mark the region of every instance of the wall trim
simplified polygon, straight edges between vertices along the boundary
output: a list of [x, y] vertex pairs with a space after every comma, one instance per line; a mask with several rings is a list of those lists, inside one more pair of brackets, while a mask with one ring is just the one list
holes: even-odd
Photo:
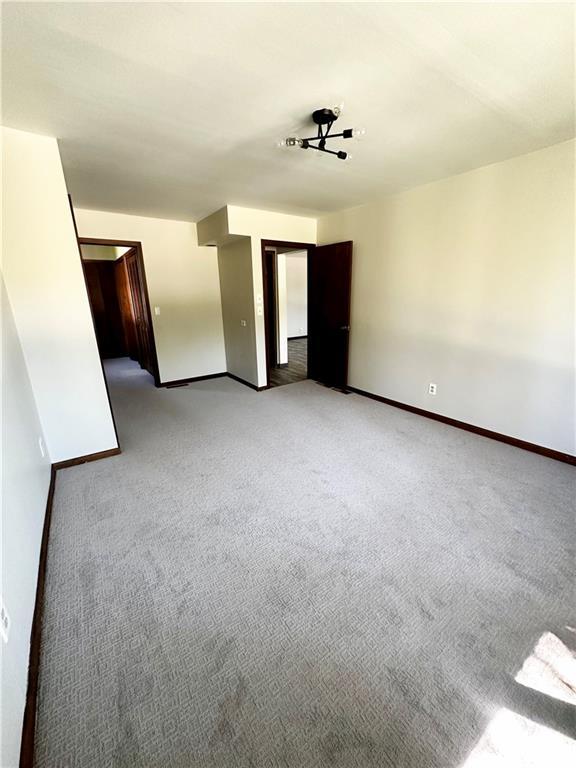
[[185, 386], [188, 384], [201, 381], [223, 377], [228, 376], [227, 372], [221, 372], [176, 380], [172, 380], [165, 382], [161, 382], [159, 385], [160, 388], [167, 388]]
[[107, 450], [62, 461], [53, 463], [51, 467], [55, 470], [58, 470], [106, 458], [117, 455], [121, 453], [121, 449], [118, 447]]
[[264, 386], [260, 387], [237, 376], [228, 372], [226, 375], [230, 378], [258, 392], [265, 390], [269, 388], [268, 386]]
[[61, 469], [117, 455], [121, 453], [120, 447], [91, 454], [60, 462], [52, 463], [40, 549], [36, 593], [30, 638], [30, 644], [27, 687], [22, 729], [19, 768], [33, 768], [37, 712], [37, 701], [40, 661], [41, 641], [44, 606], [45, 583], [48, 554], [48, 549], [57, 471]]
[[559, 451], [490, 430], [446, 416], [397, 401], [350, 386], [347, 386], [349, 391], [385, 404], [428, 418], [444, 423], [451, 426], [511, 445], [518, 448], [542, 455], [552, 459], [576, 466], [576, 456]]
[[48, 546], [56, 478], [56, 469], [52, 464], [42, 533], [38, 569], [36, 593], [31, 629], [27, 687], [22, 729], [19, 768], [33, 768], [36, 722], [37, 694], [38, 688], [42, 624], [44, 604], [45, 581]]

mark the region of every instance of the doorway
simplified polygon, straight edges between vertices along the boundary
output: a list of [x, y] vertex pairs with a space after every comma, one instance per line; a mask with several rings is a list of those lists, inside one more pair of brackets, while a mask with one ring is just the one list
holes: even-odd
[[352, 241], [322, 246], [298, 243], [262, 240], [263, 297], [265, 326], [267, 377], [267, 388], [280, 386], [309, 378], [342, 391], [347, 390], [352, 266]]
[[130, 358], [153, 377], [156, 386], [160, 385], [156, 351], [151, 318], [141, 244], [137, 242], [127, 242], [78, 238], [87, 291], [92, 313], [100, 357], [103, 361], [115, 358]]
[[307, 346], [307, 266], [308, 254], [307, 249], [268, 244], [263, 250], [263, 273], [265, 302], [266, 353], [269, 388], [302, 381], [308, 377]]

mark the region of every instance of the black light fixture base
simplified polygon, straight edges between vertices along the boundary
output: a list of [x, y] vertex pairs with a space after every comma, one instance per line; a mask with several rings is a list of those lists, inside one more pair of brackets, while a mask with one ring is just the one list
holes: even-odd
[[312, 118], [314, 122], [318, 125], [326, 125], [332, 123], [338, 119], [339, 113], [337, 114], [334, 110], [326, 108], [315, 110], [312, 114]]

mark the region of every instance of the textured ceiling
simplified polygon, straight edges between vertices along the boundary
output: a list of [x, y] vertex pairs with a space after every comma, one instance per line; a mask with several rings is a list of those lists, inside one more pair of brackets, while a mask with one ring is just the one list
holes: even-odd
[[[569, 4], [420, 4], [316, 3], [277, 4], [24, 3], [3, 5], [3, 124], [58, 137], [68, 184], [76, 206], [173, 218], [196, 220], [226, 204], [310, 214], [358, 205], [376, 195], [400, 190], [553, 144], [574, 136], [573, 6]], [[351, 163], [310, 151], [277, 149], [276, 140], [303, 129], [306, 116], [315, 108], [344, 102], [342, 127], [366, 126], [368, 132], [363, 142], [354, 143]]]

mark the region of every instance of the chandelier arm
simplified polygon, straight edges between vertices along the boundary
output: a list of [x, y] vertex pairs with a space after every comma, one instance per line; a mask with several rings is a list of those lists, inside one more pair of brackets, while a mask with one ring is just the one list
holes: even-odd
[[[328, 135], [323, 136], [322, 138], [327, 139], [338, 138], [350, 138], [346, 136], [345, 135], [345, 131], [341, 133]], [[306, 141], [314, 141], [319, 139], [321, 137], [311, 137], [309, 138], [304, 138], [301, 140]]]
[[311, 144], [309, 144], [307, 148], [311, 148], [317, 150], [317, 151], [335, 155], [338, 155], [338, 152], [334, 151]]

